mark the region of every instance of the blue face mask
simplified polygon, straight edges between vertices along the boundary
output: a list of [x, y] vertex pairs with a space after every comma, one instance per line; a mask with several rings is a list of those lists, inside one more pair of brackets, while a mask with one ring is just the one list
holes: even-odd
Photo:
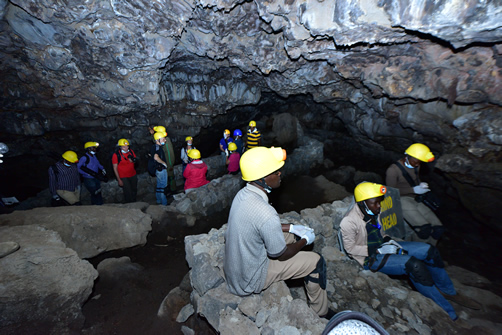
[[164, 146], [165, 145], [165, 141], [164, 143], [161, 143], [161, 146]]
[[90, 151], [91, 156], [92, 155], [95, 155], [97, 153], [94, 151]]
[[68, 167], [72, 166], [71, 165], [65, 162], [63, 162], [64, 165]]
[[370, 209], [366, 208], [365, 209], [366, 213], [369, 215], [374, 216], [375, 215]]

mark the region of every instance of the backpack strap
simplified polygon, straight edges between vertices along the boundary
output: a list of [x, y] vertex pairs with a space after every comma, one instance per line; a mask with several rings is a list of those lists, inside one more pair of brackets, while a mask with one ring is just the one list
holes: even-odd
[[405, 169], [399, 162], [395, 162], [394, 164], [402, 171], [403, 176], [412, 187], [417, 186], [417, 183], [413, 181], [412, 177], [410, 175]]

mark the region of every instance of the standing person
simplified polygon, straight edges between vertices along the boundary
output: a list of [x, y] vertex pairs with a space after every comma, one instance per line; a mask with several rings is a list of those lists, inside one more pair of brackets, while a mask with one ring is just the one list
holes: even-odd
[[247, 133], [246, 144], [246, 150], [248, 150], [252, 148], [257, 147], [261, 145], [261, 134], [256, 127], [256, 122], [254, 121], [250, 121]]
[[[286, 157], [285, 149], [277, 148], [258, 147], [249, 150], [244, 153], [240, 161], [242, 179], [248, 182], [246, 186], [237, 193], [232, 203], [229, 216], [227, 230], [225, 234], [225, 252], [224, 269], [227, 285], [230, 292], [239, 296], [245, 296], [263, 291], [275, 282], [305, 277], [305, 284], [310, 306], [318, 315], [329, 318], [335, 314], [328, 307], [325, 276], [326, 264], [323, 257], [314, 252], [301, 251], [302, 247], [314, 243], [315, 235], [312, 229], [301, 225], [281, 224], [279, 216], [275, 209], [270, 205], [267, 194], [281, 185], [281, 174], [279, 170], [284, 164]], [[295, 235], [301, 239], [295, 242]]]
[[242, 133], [240, 129], [236, 129], [233, 133], [234, 138], [234, 142], [237, 146], [237, 148], [236, 152], [240, 154], [241, 156], [244, 152], [244, 143], [242, 137]]
[[73, 151], [66, 151], [62, 156], [63, 159], [57, 162], [49, 168], [48, 172], [49, 174], [49, 188], [52, 194], [54, 200], [53, 205], [58, 206], [65, 204], [64, 202], [71, 205], [80, 205], [80, 175], [76, 164], [78, 161], [78, 155]]
[[78, 161], [77, 165], [79, 172], [82, 176], [84, 185], [91, 195], [91, 205], [103, 205], [103, 200], [101, 190], [101, 181], [107, 181], [106, 172], [104, 168], [100, 163], [96, 156], [97, 150], [99, 146], [99, 142], [85, 142], [84, 148], [86, 151], [85, 155]]
[[157, 204], [167, 205], [166, 189], [168, 182], [167, 163], [164, 161], [166, 160], [164, 151], [162, 147], [166, 145], [166, 133], [157, 132], [153, 134], [155, 141], [151, 149], [151, 155], [156, 162], [158, 163], [156, 173], [155, 173], [157, 181], [156, 188], [156, 200]]
[[225, 129], [223, 133], [223, 138], [219, 140], [221, 141], [219, 143], [220, 153], [223, 158], [223, 163], [226, 164], [226, 162], [228, 155], [228, 143], [233, 142], [233, 140], [231, 136], [230, 135], [230, 130], [226, 129]]
[[135, 164], [138, 160], [133, 150], [129, 148], [130, 142], [126, 139], [123, 138], [118, 141], [118, 149], [112, 156], [112, 163], [114, 172], [118, 182], [118, 185], [123, 188], [124, 196], [124, 203], [136, 202], [137, 190], [137, 174], [135, 168]]
[[450, 278], [444, 268], [444, 264], [438, 250], [432, 245], [421, 242], [396, 242], [388, 235], [382, 237], [379, 214], [386, 189], [383, 185], [368, 182], [364, 182], [357, 185], [354, 191], [355, 204], [345, 215], [340, 225], [344, 247], [348, 254], [362, 265], [364, 269], [374, 272], [380, 272], [390, 275], [408, 275], [414, 286], [420, 293], [436, 302], [454, 320], [458, 319], [457, 314], [447, 299], [472, 309], [480, 309], [479, 303], [457, 293]]
[[431, 209], [422, 202], [418, 202], [420, 196], [430, 191], [428, 184], [420, 181], [419, 175], [421, 162], [432, 162], [435, 158], [429, 148], [423, 144], [419, 143], [415, 143], [408, 148], [405, 152], [405, 156], [390, 166], [386, 172], [386, 184], [390, 187], [399, 189], [404, 220], [409, 224], [405, 226], [413, 241], [420, 241], [430, 243], [435, 246], [444, 232], [444, 228], [441, 222]]
[[184, 189], [186, 193], [205, 185], [209, 183], [206, 177], [208, 168], [206, 164], [200, 159], [201, 157], [200, 151], [196, 149], [193, 149], [188, 152], [189, 162], [183, 174], [184, 178], [186, 179]]
[[193, 147], [193, 137], [189, 136], [188, 135], [185, 139], [186, 144], [181, 150], [182, 169], [182, 173], [184, 173], [185, 169], [189, 162], [188, 151], [192, 149], [196, 149], [194, 145]]
[[238, 149], [236, 144], [232, 142], [228, 144], [229, 157], [227, 159], [226, 164], [228, 165], [227, 169], [229, 174], [233, 174], [234, 175], [238, 173], [239, 173], [239, 163], [241, 155], [237, 152]]
[[[155, 126], [154, 128], [150, 127], [149, 129], [152, 136], [156, 133], [155, 132], [165, 133], [166, 135], [165, 137], [166, 141], [165, 145], [161, 147], [164, 151], [166, 157], [165, 161], [167, 165], [168, 182], [168, 186], [166, 194], [170, 193], [174, 193], [176, 190], [176, 182], [174, 172], [175, 159], [175, 155], [173, 145], [171, 140], [168, 136], [168, 132], [164, 126]], [[154, 140], [155, 143], [155, 139]]]

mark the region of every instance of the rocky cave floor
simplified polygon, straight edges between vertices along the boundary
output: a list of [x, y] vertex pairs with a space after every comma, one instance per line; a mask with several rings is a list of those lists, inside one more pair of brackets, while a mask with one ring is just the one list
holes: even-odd
[[[97, 280], [90, 298], [83, 308], [85, 319], [83, 334], [182, 334], [181, 327], [185, 325], [197, 334], [217, 334], [202, 317], [193, 315], [182, 324], [175, 321], [178, 312], [183, 306], [177, 306], [178, 311], [173, 312], [170, 318], [162, 320], [156, 317], [158, 309], [166, 295], [174, 288], [179, 286], [189, 269], [185, 260], [184, 236], [205, 233], [212, 228], [220, 228], [228, 219], [228, 210], [210, 217], [199, 219], [193, 228], [173, 228], [167, 233], [151, 231], [146, 246], [110, 252], [89, 260], [95, 267], [105, 258], [129, 256], [132, 264], [138, 264], [142, 267], [141, 271], [123, 271], [116, 280], [109, 282]], [[485, 230], [471, 218], [467, 212], [453, 201], [445, 203], [438, 213], [447, 231], [438, 246], [445, 261], [451, 265], [456, 265], [480, 274], [492, 282], [492, 286], [483, 288], [502, 296], [502, 258], [495, 253], [486, 250], [497, 250], [501, 239], [494, 239], [494, 232]], [[294, 199], [294, 204], [281, 202], [281, 194], [276, 189], [271, 196], [271, 201], [281, 213], [293, 210], [299, 211], [303, 208], [310, 208], [327, 201], [322, 198], [321, 192], [311, 189], [312, 193], [299, 192]], [[304, 190], [313, 186], [308, 177], [284, 181], [290, 185], [286, 189]]]

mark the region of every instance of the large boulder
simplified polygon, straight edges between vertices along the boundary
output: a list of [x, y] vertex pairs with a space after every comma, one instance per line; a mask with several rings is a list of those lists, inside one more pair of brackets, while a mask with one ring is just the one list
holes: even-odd
[[107, 251], [126, 248], [145, 244], [148, 233], [151, 229], [152, 218], [138, 209], [132, 209], [107, 206], [70, 206], [72, 207], [37, 208], [25, 211], [16, 211], [10, 214], [0, 216], [0, 226], [19, 226], [36, 224], [59, 233], [66, 246], [76, 251], [80, 258], [90, 258]]
[[37, 225], [24, 225], [26, 226], [0, 227], [0, 242], [15, 241], [20, 245], [20, 249], [13, 253], [0, 259], [0, 334], [67, 334], [72, 330], [77, 331], [82, 327], [84, 320], [81, 307], [92, 292], [94, 281], [99, 275], [91, 264], [81, 259], [74, 250], [68, 248], [61, 239], [58, 233]]

